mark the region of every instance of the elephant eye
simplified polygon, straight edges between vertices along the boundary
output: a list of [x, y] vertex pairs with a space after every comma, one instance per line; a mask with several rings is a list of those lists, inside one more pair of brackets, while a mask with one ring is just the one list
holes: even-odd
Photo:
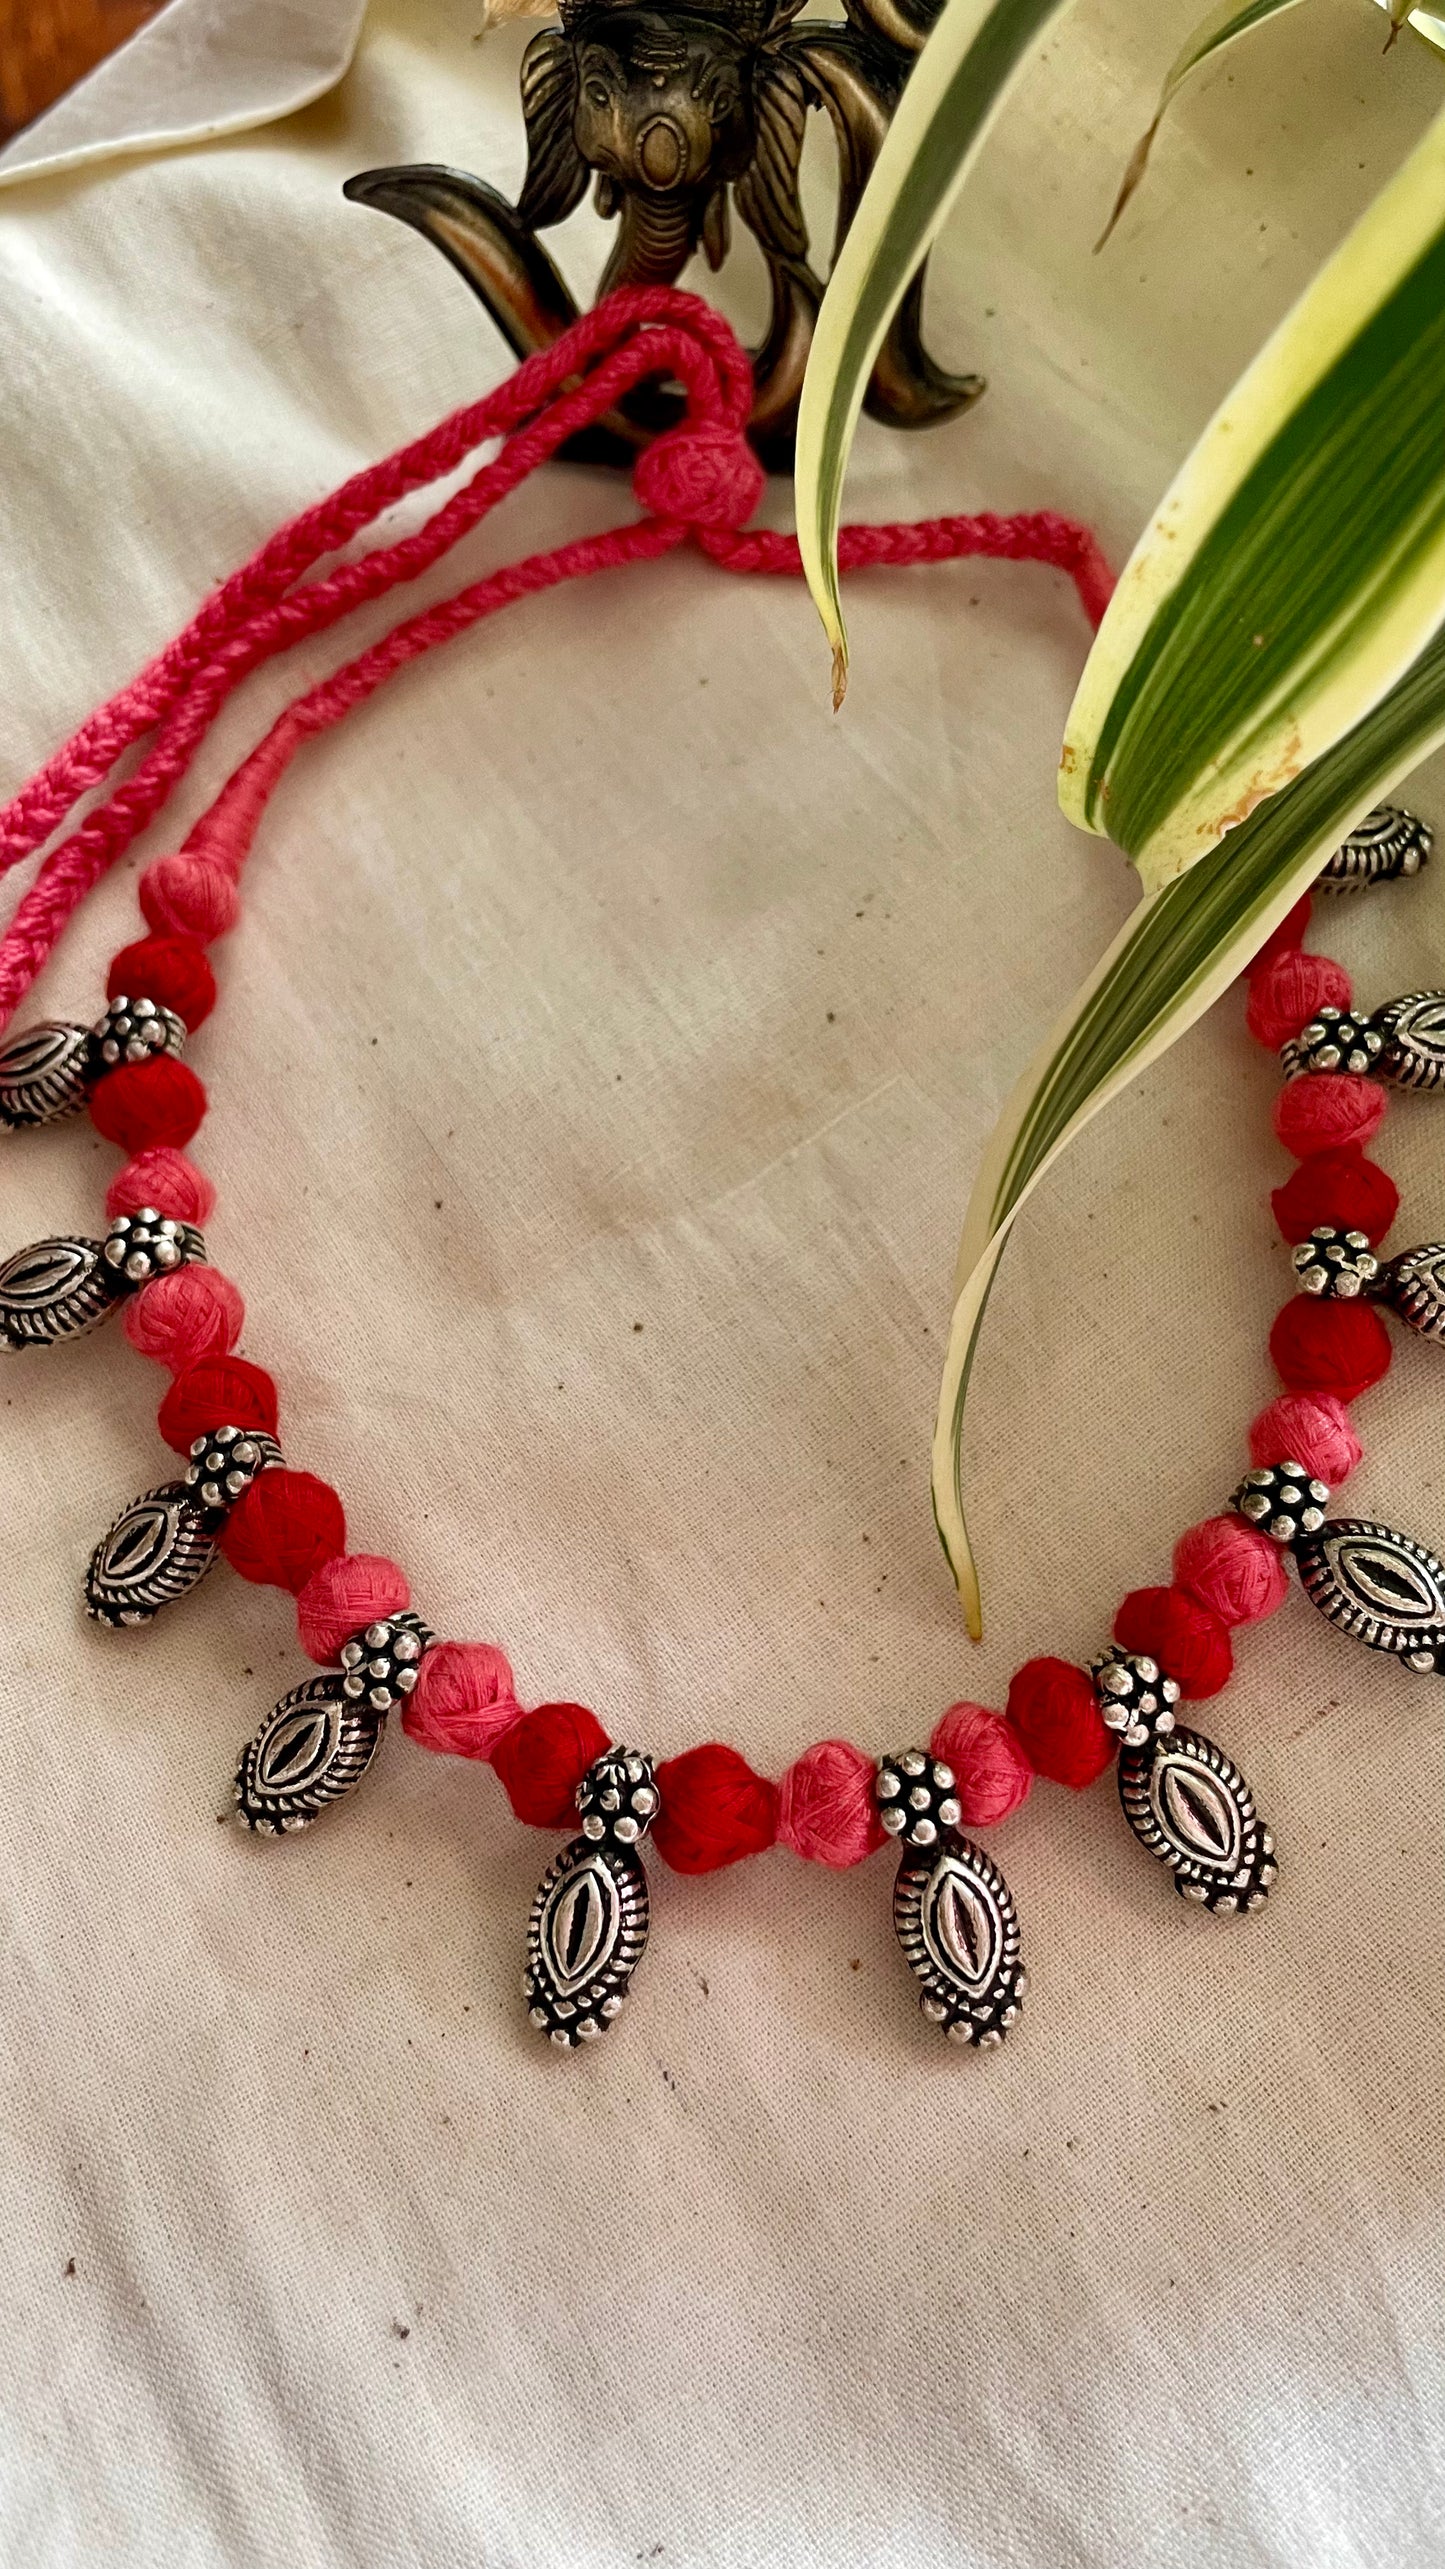
[[585, 90], [589, 103], [600, 109], [605, 109], [610, 103], [610, 92], [600, 80], [592, 79], [585, 84]]

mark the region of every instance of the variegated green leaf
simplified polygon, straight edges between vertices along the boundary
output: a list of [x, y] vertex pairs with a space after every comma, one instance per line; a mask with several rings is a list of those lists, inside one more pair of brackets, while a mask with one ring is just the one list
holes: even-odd
[[1441, 116], [1316, 278], [1215, 415], [1134, 552], [1091, 650], [1067, 727], [1059, 798], [1070, 817], [1122, 845], [1152, 890], [1192, 864], [1348, 730], [1415, 660], [1445, 608], [1445, 116]]
[[[1192, 73], [1237, 41], [1286, 10], [1299, 5], [1301, 0], [1221, 0], [1221, 4], [1209, 12], [1185, 43], [1166, 74], [1151, 123], [1135, 147], [1104, 230], [1096, 247], [1102, 250], [1143, 177], [1155, 139], [1174, 96]], [[1399, 0], [1382, 0], [1387, 9], [1399, 5]]]
[[1289, 788], [1265, 804], [1187, 872], [1145, 898], [1015, 1091], [990, 1143], [969, 1206], [955, 1284], [956, 1296], [934, 1440], [933, 1492], [936, 1521], [975, 1638], [981, 1628], [978, 1583], [964, 1513], [962, 1443], [964, 1407], [982, 1316], [1004, 1243], [1020, 1207], [1081, 1127], [1204, 1012], [1293, 905], [1333, 850], [1373, 803], [1445, 738], [1445, 639], [1437, 638], [1382, 702]]
[[949, 0], [916, 62], [833, 270], [816, 325], [799, 414], [795, 482], [797, 525], [804, 570], [833, 649], [835, 705], [846, 683], [847, 644], [838, 585], [836, 547], [844, 473], [867, 381], [891, 319], [938, 230], [1033, 43], [1068, 0]]

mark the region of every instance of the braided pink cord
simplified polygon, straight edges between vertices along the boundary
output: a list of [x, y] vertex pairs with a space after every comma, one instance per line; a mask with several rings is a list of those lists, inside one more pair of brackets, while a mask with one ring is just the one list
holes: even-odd
[[[81, 899], [165, 806], [231, 692], [259, 665], [428, 569], [572, 435], [609, 412], [643, 379], [660, 374], [680, 380], [687, 400], [686, 425], [644, 452], [636, 483], [647, 480], [654, 513], [494, 572], [411, 619], [295, 701], [237, 771], [187, 837], [187, 851], [239, 871], [267, 798], [301, 742], [346, 714], [411, 660], [509, 604], [567, 580], [663, 555], [693, 535], [709, 557], [729, 571], [797, 574], [802, 566], [795, 537], [740, 530], [763, 478], [742, 437], [754, 389], [750, 362], [725, 322], [697, 298], [660, 287], [619, 291], [503, 384], [292, 521], [214, 593], [183, 633], [77, 732], [0, 814], [0, 871], [33, 851], [74, 804], [146, 730], [156, 734], [131, 776], [47, 856], [0, 941], [0, 1029], [31, 985]], [[1099, 622], [1113, 580], [1090, 530], [1047, 511], [1013, 517], [946, 517], [916, 524], [844, 527], [839, 546], [844, 568], [935, 562], [970, 554], [1039, 561], [1069, 572], [1091, 622]], [[504, 436], [503, 450], [415, 532], [309, 582], [302, 575], [401, 498], [450, 473], [478, 443]]]

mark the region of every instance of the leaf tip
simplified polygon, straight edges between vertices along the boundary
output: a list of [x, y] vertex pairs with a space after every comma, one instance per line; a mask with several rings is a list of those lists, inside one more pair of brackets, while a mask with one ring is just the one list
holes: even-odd
[[848, 660], [846, 643], [840, 639], [833, 645], [832, 662], [832, 707], [835, 714], [840, 711], [846, 694], [848, 681]]

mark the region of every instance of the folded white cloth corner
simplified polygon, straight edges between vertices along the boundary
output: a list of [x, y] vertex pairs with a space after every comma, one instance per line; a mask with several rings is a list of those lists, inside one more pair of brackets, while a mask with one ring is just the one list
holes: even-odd
[[[152, 1419], [160, 1382], [113, 1327], [0, 1381], [5, 1650], [0, 1655], [1, 2558], [41, 2569], [1089, 2569], [1434, 2569], [1440, 2558], [1440, 1725], [1435, 1691], [1337, 1638], [1301, 1600], [1238, 1641], [1238, 1682], [1202, 1716], [1247, 1769], [1282, 1844], [1281, 1883], [1259, 1920], [1201, 1921], [1133, 1842], [1106, 1781], [1082, 1798], [1043, 1786], [994, 1842], [1022, 1909], [1033, 1990], [1002, 2054], [961, 2060], [922, 2024], [889, 1924], [890, 1859], [833, 1878], [781, 1852], [702, 1882], [653, 1866], [653, 1942], [622, 2023], [589, 2055], [564, 2059], [530, 2033], [518, 1995], [527, 1900], [557, 1841], [517, 1826], [489, 1773], [390, 1741], [363, 1794], [302, 1842], [260, 1847], [217, 1825], [237, 1745], [304, 1668], [286, 1599], [221, 1572], [149, 1631], [102, 1634], [78, 1610], [85, 1554], [117, 1506], [170, 1468]], [[1167, 1578], [1171, 1540], [1232, 1487], [1289, 1266], [1270, 1219], [1273, 1082], [1233, 999], [1090, 1131], [1023, 1222], [990, 1309], [971, 1448], [990, 1633], [968, 1647], [928, 1519], [927, 1450], [956, 1232], [971, 1171], [1005, 1089], [1124, 911], [1127, 870], [1057, 816], [1053, 763], [1087, 636], [1069, 583], [1029, 567], [968, 564], [857, 581], [848, 708], [828, 715], [826, 654], [800, 588], [725, 578], [691, 554], [525, 605], [410, 672], [296, 764], [262, 828], [216, 1014], [191, 1049], [214, 1103], [197, 1152], [222, 1189], [209, 1245], [248, 1296], [245, 1351], [278, 1373], [288, 1454], [343, 1489], [354, 1547], [399, 1555], [434, 1626], [506, 1645], [526, 1701], [570, 1697], [655, 1752], [721, 1736], [774, 1774], [812, 1738], [907, 1744], [957, 1696], [995, 1703], [1027, 1654], [1090, 1655], [1127, 1588]], [[342, 87], [281, 129], [32, 185], [0, 212], [0, 537], [5, 567], [0, 783], [7, 791], [283, 517], [504, 371], [496, 334], [434, 250], [338, 193], [352, 170], [424, 157], [519, 180], [518, 31], [487, 40], [433, 0], [385, 0]], [[1092, 519], [1118, 560], [1217, 396], [1434, 107], [1435, 67], [1348, 5], [1291, 15], [1182, 106], [1115, 244], [1090, 256], [1118, 171], [1196, 3], [1081, 12], [1032, 68], [934, 269], [929, 323], [942, 355], [992, 379], [975, 414], [927, 439], [863, 432], [850, 514], [1055, 505]], [[1442, 1356], [1412, 1341], [1359, 1415], [1370, 1450], [1350, 1502], [1440, 1542]], [[112, 1156], [82, 1121], [5, 1145], [3, 1245], [95, 1222]], [[1321, 916], [1368, 1002], [1441, 975], [1440, 880]], [[557, 468], [520, 495], [426, 590], [631, 511], [621, 482]], [[94, 896], [36, 994], [36, 1013], [90, 1014], [107, 954], [136, 931], [133, 862]], [[352, 646], [337, 635], [236, 702], [149, 855], [178, 834], [287, 692]], [[1399, 1242], [1440, 1233], [1442, 1106], [1403, 1100], [1377, 1146], [1405, 1190]], [[585, 287], [604, 235], [579, 213], [558, 253]], [[1415, 798], [1445, 824], [1439, 764]]]

